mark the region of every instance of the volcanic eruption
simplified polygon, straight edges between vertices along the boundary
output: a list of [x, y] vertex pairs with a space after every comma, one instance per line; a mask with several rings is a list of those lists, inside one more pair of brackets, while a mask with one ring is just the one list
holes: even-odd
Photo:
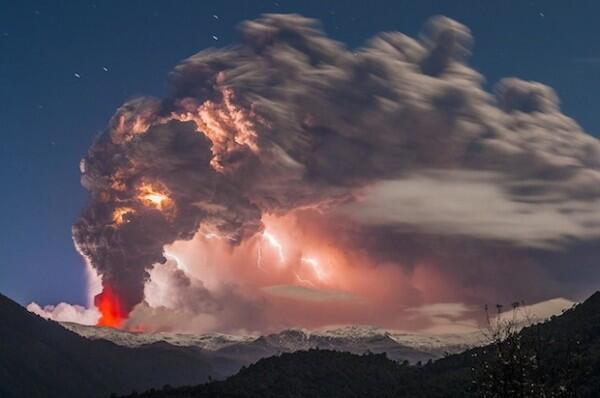
[[98, 321], [98, 326], [105, 326], [117, 328], [120, 327], [127, 314], [125, 314], [121, 308], [121, 304], [118, 297], [114, 293], [111, 287], [107, 285], [103, 288], [102, 292], [95, 297], [95, 304], [100, 313], [101, 316]]
[[[297, 315], [311, 325], [331, 321], [382, 322], [385, 305], [397, 311], [434, 300], [476, 300], [487, 287], [471, 288], [474, 269], [502, 269], [509, 263], [518, 263], [525, 274], [541, 275], [538, 265], [530, 259], [531, 251], [555, 250], [574, 239], [596, 239], [600, 234], [597, 209], [600, 198], [600, 144], [560, 111], [556, 93], [545, 85], [511, 78], [500, 81], [491, 95], [482, 88], [482, 77], [466, 63], [473, 40], [467, 27], [443, 16], [429, 20], [416, 40], [397, 32], [380, 33], [361, 48], [350, 50], [326, 36], [316, 21], [296, 15], [267, 15], [240, 25], [241, 43], [231, 48], [205, 50], [179, 63], [169, 76], [170, 92], [166, 98], [137, 98], [122, 105], [81, 162], [82, 184], [90, 193], [89, 203], [72, 229], [76, 245], [102, 279], [103, 291], [94, 300], [102, 315], [98, 324], [119, 327], [133, 310], [157, 316], [162, 310], [184, 307], [201, 314], [222, 314], [231, 302], [243, 309], [235, 316], [250, 323], [263, 294], [305, 301], [294, 310], [283, 306], [273, 309], [280, 316]], [[175, 286], [191, 295], [189, 301], [170, 289]], [[557, 220], [561, 228], [548, 228], [547, 220]], [[312, 302], [320, 302], [322, 314], [313, 312]], [[195, 268], [181, 259], [203, 263]], [[202, 318], [210, 326], [214, 319]]]

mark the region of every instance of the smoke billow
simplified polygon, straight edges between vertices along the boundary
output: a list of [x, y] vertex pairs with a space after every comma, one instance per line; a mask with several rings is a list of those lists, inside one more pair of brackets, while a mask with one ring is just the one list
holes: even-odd
[[82, 306], [69, 304], [62, 302], [56, 305], [48, 305], [41, 307], [38, 303], [32, 302], [25, 308], [29, 311], [45, 318], [61, 322], [70, 322], [88, 325], [95, 325], [99, 319], [100, 315], [96, 308], [86, 308]]
[[[127, 313], [144, 300], [144, 287], [155, 264], [165, 264], [164, 245], [190, 239], [199, 233], [226, 241], [233, 250], [263, 230], [266, 215], [281, 216], [307, 208], [324, 217], [318, 224], [330, 220], [349, 227], [330, 241], [367, 252], [366, 257], [380, 257], [390, 253], [406, 258], [425, 255], [409, 248], [402, 254], [394, 242], [415, 232], [421, 236], [455, 235], [481, 243], [481, 258], [507, 246], [510, 253], [526, 248], [557, 250], [574, 240], [590, 240], [600, 237], [600, 143], [561, 112], [555, 92], [543, 84], [511, 78], [500, 81], [491, 94], [482, 89], [483, 78], [466, 64], [473, 40], [467, 27], [442, 16], [430, 19], [417, 39], [396, 32], [382, 33], [354, 51], [327, 37], [314, 20], [295, 15], [267, 15], [240, 25], [241, 41], [235, 47], [205, 50], [181, 62], [169, 76], [171, 92], [165, 99], [141, 98], [125, 103], [114, 115], [105, 133], [94, 143], [81, 163], [82, 183], [90, 193], [90, 202], [73, 228], [75, 243], [110, 288], [118, 295]], [[200, 297], [195, 302], [212, 302], [200, 312], [219, 313], [225, 300], [212, 297], [201, 284], [193, 288], [174, 270], [168, 277]], [[449, 238], [441, 238], [442, 255], [429, 257], [453, 265], [447, 254], [456, 244]]]

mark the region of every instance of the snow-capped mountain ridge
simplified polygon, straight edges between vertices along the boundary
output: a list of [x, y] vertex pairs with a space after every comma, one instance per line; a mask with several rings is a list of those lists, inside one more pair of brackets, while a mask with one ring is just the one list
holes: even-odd
[[102, 339], [109, 340], [116, 344], [129, 347], [136, 347], [159, 342], [165, 342], [175, 346], [190, 347], [198, 347], [210, 351], [214, 351], [226, 346], [238, 343], [247, 342], [255, 340], [257, 336], [245, 335], [232, 335], [219, 333], [199, 334], [191, 334], [171, 332], [155, 332], [151, 333], [126, 331], [112, 328], [82, 325], [74, 323], [63, 322], [62, 325], [66, 328], [82, 336], [93, 340]]
[[279, 352], [289, 352], [314, 348], [324, 348], [359, 352], [369, 350], [391, 352], [400, 349], [411, 349], [436, 358], [447, 352], [458, 352], [483, 342], [483, 337], [478, 333], [436, 335], [428, 334], [419, 334], [388, 330], [372, 326], [352, 325], [311, 330], [296, 328], [283, 330], [277, 333], [262, 335], [235, 335], [219, 333], [201, 334], [191, 334], [167, 332], [145, 333], [124, 331], [115, 329], [67, 323], [63, 323], [63, 326], [78, 334], [91, 339], [106, 339], [123, 346], [136, 347], [159, 342], [165, 342], [176, 346], [189, 347], [196, 347], [209, 351], [218, 351], [230, 347], [229, 351], [247, 350], [251, 348]]

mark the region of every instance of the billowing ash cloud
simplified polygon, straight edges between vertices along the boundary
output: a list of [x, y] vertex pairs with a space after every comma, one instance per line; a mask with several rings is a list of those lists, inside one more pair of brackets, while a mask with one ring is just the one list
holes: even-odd
[[[164, 263], [163, 245], [192, 238], [197, 232], [223, 237], [235, 246], [262, 230], [264, 214], [279, 215], [304, 208], [351, 216], [357, 229], [375, 225], [389, 233], [417, 230], [421, 233], [445, 234], [450, 227], [456, 235], [526, 247], [558, 248], [574, 239], [596, 239], [600, 234], [600, 143], [582, 131], [576, 122], [561, 113], [556, 93], [546, 85], [509, 78], [498, 83], [492, 94], [482, 90], [482, 77], [466, 64], [473, 40], [467, 27], [442, 16], [430, 19], [417, 39], [395, 32], [379, 34], [364, 47], [352, 51], [325, 36], [316, 21], [295, 15], [269, 15], [241, 25], [241, 43], [231, 48], [205, 50], [181, 62], [170, 75], [171, 93], [166, 99], [139, 98], [119, 107], [104, 135], [95, 142], [81, 164], [82, 183], [90, 192], [90, 203], [73, 228], [76, 244], [108, 285], [117, 292], [128, 312], [143, 299], [148, 272], [155, 263]], [[460, 202], [473, 196], [474, 210]], [[523, 224], [510, 221], [529, 220], [533, 226], [522, 230]], [[560, 222], [548, 226], [547, 216]]]
[[89, 258], [105, 283], [109, 281], [128, 310], [143, 298], [143, 286], [149, 268], [155, 263], [164, 262], [163, 245], [181, 239], [190, 239], [203, 222], [237, 241], [259, 230], [260, 210], [240, 194], [239, 190], [211, 167], [210, 142], [204, 135], [197, 133], [192, 122], [172, 121], [146, 129], [144, 133], [125, 142], [112, 139], [118, 130], [112, 130], [95, 144], [82, 162], [82, 182], [91, 192], [91, 202], [74, 227], [75, 240], [80, 251]]
[[150, 278], [144, 289], [144, 302], [133, 309], [125, 326], [135, 330], [140, 324], [142, 329], [167, 331], [190, 332], [203, 332], [221, 330], [229, 330], [242, 331], [238, 325], [244, 325], [258, 331], [260, 323], [264, 321], [261, 316], [261, 309], [259, 304], [241, 296], [234, 288], [228, 286], [218, 292], [212, 291], [206, 288], [201, 280], [191, 277], [178, 267], [176, 261], [170, 259], [159, 267], [154, 267], [150, 272]]

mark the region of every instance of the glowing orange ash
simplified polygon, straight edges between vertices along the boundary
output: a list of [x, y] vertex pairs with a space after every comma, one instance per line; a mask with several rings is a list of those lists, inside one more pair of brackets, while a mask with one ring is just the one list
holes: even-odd
[[112, 214], [112, 218], [114, 223], [118, 225], [128, 221], [126, 217], [125, 216], [129, 214], [133, 214], [134, 212], [135, 211], [131, 208], [125, 207], [119, 207], [114, 210]]
[[95, 297], [95, 304], [101, 315], [100, 319], [98, 321], [97, 325], [100, 326], [119, 328], [125, 319], [126, 318], [118, 298], [115, 294], [110, 286], [105, 285], [102, 292]]
[[214, 156], [211, 162], [212, 167], [219, 172], [224, 170], [221, 161], [226, 154], [240, 147], [247, 147], [256, 154], [259, 150], [257, 142], [258, 138], [254, 122], [257, 118], [253, 111], [245, 109], [236, 105], [234, 92], [230, 89], [221, 86], [222, 102], [206, 101], [198, 106], [191, 104], [182, 103], [186, 111], [172, 114], [170, 118], [182, 121], [193, 121], [197, 127], [197, 131], [205, 135], [212, 143], [211, 150]]
[[153, 207], [159, 210], [163, 210], [168, 207], [169, 207], [172, 202], [170, 198], [159, 188], [151, 184], [147, 183], [142, 183], [138, 189], [139, 193], [138, 198], [147, 206]]

